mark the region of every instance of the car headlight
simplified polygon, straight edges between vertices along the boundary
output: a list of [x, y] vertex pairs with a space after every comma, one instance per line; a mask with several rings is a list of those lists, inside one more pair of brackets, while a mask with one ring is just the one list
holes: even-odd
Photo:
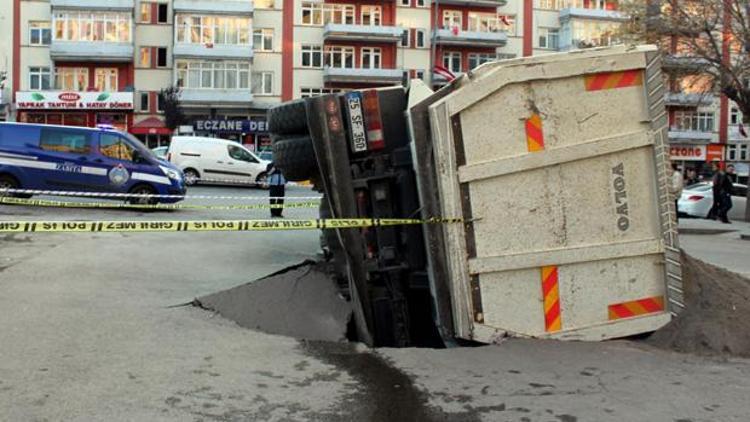
[[182, 176], [180, 172], [176, 170], [166, 167], [160, 166], [165, 175], [170, 179], [177, 181], [182, 181]]

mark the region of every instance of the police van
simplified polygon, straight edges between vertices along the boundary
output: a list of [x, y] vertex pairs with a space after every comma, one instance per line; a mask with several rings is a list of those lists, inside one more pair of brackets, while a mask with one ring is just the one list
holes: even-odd
[[[185, 195], [185, 186], [182, 172], [172, 164], [156, 157], [138, 140], [131, 135], [107, 126], [92, 128], [16, 123], [0, 123], [0, 196], [7, 195], [1, 189], [18, 189], [91, 192], [172, 195]], [[183, 198], [154, 198], [141, 196], [131, 198], [130, 203], [177, 202]], [[16, 193], [12, 195], [28, 197], [32, 195]]]

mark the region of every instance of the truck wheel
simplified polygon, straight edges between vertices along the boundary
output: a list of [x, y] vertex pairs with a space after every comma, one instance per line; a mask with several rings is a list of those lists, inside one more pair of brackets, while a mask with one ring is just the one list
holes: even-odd
[[303, 181], [308, 180], [314, 177], [318, 174], [315, 156], [311, 139], [307, 136], [301, 137], [280, 138], [274, 139], [273, 148], [274, 164], [281, 170], [285, 178], [290, 181]]
[[274, 134], [290, 134], [299, 133], [304, 134], [308, 133], [306, 116], [305, 103], [303, 99], [284, 103], [269, 109], [267, 113], [268, 131]]

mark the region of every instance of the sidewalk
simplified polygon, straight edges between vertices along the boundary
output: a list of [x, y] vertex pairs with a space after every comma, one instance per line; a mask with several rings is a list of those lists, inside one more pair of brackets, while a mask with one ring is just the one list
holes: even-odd
[[711, 220], [682, 218], [679, 222], [680, 245], [687, 253], [703, 261], [743, 275], [750, 279], [750, 223], [742, 221], [733, 221], [731, 225]]

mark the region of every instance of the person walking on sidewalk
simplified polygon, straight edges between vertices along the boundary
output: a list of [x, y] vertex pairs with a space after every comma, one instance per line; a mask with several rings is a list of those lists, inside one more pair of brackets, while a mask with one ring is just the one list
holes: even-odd
[[709, 212], [708, 218], [714, 220], [718, 218], [724, 223], [729, 224], [727, 213], [732, 207], [731, 193], [733, 185], [727, 173], [720, 167], [718, 162], [714, 162], [712, 166], [715, 172], [712, 179], [713, 206]]
[[267, 171], [269, 187], [269, 194], [271, 209], [271, 218], [281, 218], [282, 214], [284, 201], [286, 180], [281, 172], [272, 161], [268, 166], [266, 171]]
[[683, 175], [679, 169], [677, 163], [673, 162], [671, 164], [672, 171], [670, 183], [670, 191], [672, 194], [674, 199], [675, 211], [678, 220], [679, 220], [678, 203], [680, 196], [681, 198], [684, 182]]

